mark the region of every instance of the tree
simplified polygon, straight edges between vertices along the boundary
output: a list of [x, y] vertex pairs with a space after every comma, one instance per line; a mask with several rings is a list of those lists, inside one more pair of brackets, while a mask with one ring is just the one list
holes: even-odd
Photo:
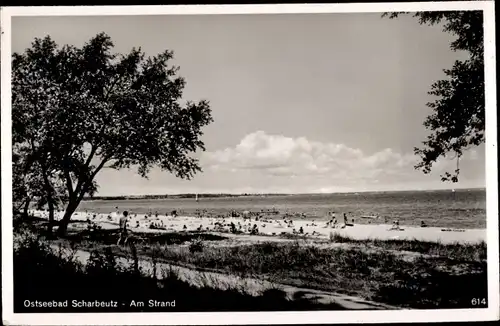
[[28, 180], [32, 179], [30, 175], [24, 171], [26, 163], [24, 159], [24, 156], [17, 153], [13, 150], [12, 160], [13, 164], [13, 176], [12, 185], [13, 203], [14, 205], [13, 210], [15, 213], [20, 211], [23, 206], [23, 215], [27, 216], [27, 211], [32, 200], [31, 193], [29, 189], [29, 184], [35, 184], [34, 180], [31, 182]]
[[[455, 155], [457, 164], [456, 169], [452, 173], [448, 172], [441, 176], [442, 181], [458, 182], [458, 177], [460, 170], [459, 161], [464, 152], [471, 147], [481, 145], [485, 140], [484, 132], [485, 126], [484, 48], [483, 35], [483, 11], [449, 11], [445, 12], [422, 12], [412, 13], [413, 17], [418, 18], [420, 24], [434, 25], [442, 23], [443, 30], [458, 37], [449, 45], [453, 51], [467, 51], [470, 57], [464, 61], [457, 60], [451, 69], [444, 69], [446, 78], [432, 84], [430, 94], [439, 98], [426, 105], [433, 109], [433, 113], [427, 117], [423, 125], [432, 132], [423, 143], [423, 147], [414, 149], [415, 154], [421, 157], [421, 161], [414, 167], [421, 170], [426, 174], [430, 172], [434, 163], [440, 158], [451, 154]], [[385, 13], [382, 17], [396, 18], [401, 14], [410, 14], [408, 13]]]
[[53, 168], [44, 170], [39, 162], [35, 161], [29, 147], [24, 147], [18, 143], [13, 146], [12, 156], [13, 168], [13, 184], [12, 188], [13, 194], [14, 212], [21, 212], [22, 207], [22, 216], [26, 217], [31, 203], [35, 203], [40, 208], [47, 205], [49, 213], [49, 222], [47, 226], [49, 234], [52, 234], [53, 227], [55, 223], [55, 210], [61, 208], [65, 201], [65, 190]]
[[[168, 65], [174, 54], [168, 50], [148, 59], [140, 49], [133, 48], [126, 56], [112, 53], [113, 43], [108, 35], [101, 33], [94, 37], [80, 48], [68, 45], [61, 48], [49, 37], [35, 40], [23, 54], [13, 54], [12, 90], [13, 98], [13, 141], [29, 147], [30, 153], [47, 177], [54, 177], [64, 182], [67, 204], [58, 231], [61, 235], [65, 233], [72, 215], [85, 195], [91, 195], [97, 191], [96, 176], [104, 167], [119, 169], [136, 167], [141, 177], [146, 177], [151, 168], [156, 166], [181, 178], [190, 179], [201, 170], [198, 160], [189, 155], [205, 147], [201, 140], [202, 128], [212, 122], [211, 110], [207, 101], [181, 103], [185, 80], [177, 75], [178, 67]], [[46, 198], [50, 198], [51, 188], [45, 187]]]

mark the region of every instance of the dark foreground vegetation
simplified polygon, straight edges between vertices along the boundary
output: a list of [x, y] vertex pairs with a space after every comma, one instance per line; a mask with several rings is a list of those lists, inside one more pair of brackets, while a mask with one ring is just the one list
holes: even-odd
[[[111, 312], [144, 311], [157, 312], [182, 311], [186, 312], [197, 311], [226, 311], [321, 310], [339, 310], [344, 308], [334, 303], [325, 305], [303, 298], [287, 299], [286, 294], [277, 288], [270, 288], [264, 291], [258, 296], [252, 296], [236, 287], [225, 290], [220, 290], [207, 287], [196, 287], [180, 279], [173, 269], [163, 270], [163, 277], [159, 279], [152, 275], [144, 275], [139, 268], [137, 256], [131, 257], [133, 263], [126, 268], [119, 265], [112, 251], [108, 250], [104, 252], [93, 251], [85, 266], [73, 256], [52, 250], [48, 243], [29, 233], [16, 236], [14, 259], [14, 308], [16, 313], [35, 312]], [[27, 302], [68, 302], [66, 307], [25, 307]], [[81, 307], [82, 302], [96, 302], [113, 302], [110, 307]], [[150, 300], [167, 304], [150, 307]], [[144, 307], [137, 306], [137, 302], [144, 302]]]
[[[96, 233], [82, 231], [71, 233], [53, 242], [73, 246], [93, 253], [91, 266], [98, 265], [96, 276], [88, 271], [84, 271], [74, 262], [65, 258], [58, 258], [43, 251], [43, 242], [26, 242], [16, 253], [17, 278], [29, 280], [15, 283], [24, 294], [33, 293], [33, 288], [44, 286], [51, 290], [40, 290], [41, 292], [62, 291], [61, 297], [80, 295], [96, 296], [96, 293], [126, 298], [140, 298], [142, 292], [148, 299], [181, 293], [190, 302], [184, 305], [178, 304], [177, 310], [280, 310], [321, 309], [305, 301], [288, 302], [280, 290], [272, 289], [258, 298], [251, 297], [239, 290], [221, 291], [207, 288], [200, 290], [180, 281], [173, 274], [161, 281], [141, 276], [131, 276], [130, 271], [120, 270], [114, 263], [116, 257], [130, 258], [131, 252], [139, 259], [162, 262], [199, 270], [218, 272], [241, 277], [249, 277], [309, 289], [328, 291], [361, 297], [365, 299], [404, 308], [461, 308], [486, 307], [471, 304], [473, 298], [487, 298], [487, 275], [486, 244], [482, 242], [477, 244], [446, 244], [413, 240], [358, 240], [334, 234], [322, 244], [311, 245], [301, 239], [287, 241], [225, 246], [218, 243], [227, 239], [222, 235], [203, 233], [179, 233], [147, 234], [135, 233], [131, 240], [134, 249], [116, 246], [117, 233], [113, 230], [100, 230]], [[59, 290], [63, 273], [65, 278], [79, 280], [63, 283], [75, 288]], [[204, 296], [222, 298], [204, 302]], [[30, 257], [40, 257], [42, 264]], [[41, 231], [31, 225], [35, 233]], [[51, 271], [60, 270], [61, 275]], [[36, 250], [32, 254], [26, 250]], [[327, 309], [338, 309], [334, 306]]]
[[[469, 260], [419, 255], [407, 257], [386, 251], [369, 251], [365, 249], [335, 247], [326, 249], [304, 245], [298, 242], [286, 243], [269, 243], [228, 247], [208, 247], [198, 244], [199, 250], [192, 250], [192, 246], [182, 247], [163, 247], [156, 251], [164, 261], [195, 267], [221, 271], [242, 276], [255, 277], [300, 287], [323, 290], [358, 296], [378, 302], [409, 308], [468, 308], [472, 306], [471, 298], [486, 298], [487, 288], [486, 260]], [[141, 247], [141, 255], [145, 257], [155, 254], [151, 248]]]

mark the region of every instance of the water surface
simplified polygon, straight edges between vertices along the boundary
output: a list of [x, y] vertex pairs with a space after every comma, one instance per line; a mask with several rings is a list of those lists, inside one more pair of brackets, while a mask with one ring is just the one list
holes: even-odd
[[[160, 199], [102, 200], [86, 201], [82, 202], [78, 210], [82, 211], [87, 210], [103, 213], [113, 212], [118, 205], [120, 211], [127, 210], [133, 213], [158, 213], [164, 215], [174, 210], [183, 215], [194, 215], [197, 211], [206, 210], [213, 215], [226, 214], [233, 210], [240, 211], [247, 210], [256, 211], [277, 209], [282, 213], [305, 213], [307, 219], [326, 220], [328, 211], [336, 211], [338, 216], [345, 212], [359, 224], [374, 223], [384, 223], [384, 217], [391, 222], [397, 218], [401, 224], [410, 225], [420, 225], [421, 221], [425, 221], [429, 226], [461, 228], [486, 228], [486, 189], [466, 189], [453, 192], [449, 190], [427, 191], [381, 192], [327, 194], [304, 194], [261, 197], [262, 196], [221, 198], [201, 198], [197, 201], [193, 199]], [[360, 218], [364, 215], [374, 215], [381, 216], [381, 220], [375, 220]]]

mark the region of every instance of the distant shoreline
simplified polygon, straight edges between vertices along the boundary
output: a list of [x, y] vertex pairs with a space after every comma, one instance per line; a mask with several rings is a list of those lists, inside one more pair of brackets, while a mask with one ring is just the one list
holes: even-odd
[[[223, 193], [217, 194], [213, 193], [197, 194], [196, 193], [155, 195], [135, 195], [113, 196], [103, 196], [85, 197], [82, 201], [97, 201], [130, 200], [151, 200], [174, 199], [194, 199], [198, 196], [198, 199], [207, 198], [237, 198], [246, 197], [244, 198], [253, 197], [273, 197], [296, 196], [307, 195], [311, 196], [334, 195], [346, 195], [382, 193], [393, 193], [416, 192], [449, 192], [453, 191], [453, 187], [448, 189], [413, 190], [399, 190], [377, 191], [340, 192], [324, 193], [265, 193], [261, 194], [249, 193], [232, 194], [228, 193]], [[486, 191], [486, 188], [455, 188], [454, 190], [459, 192], [468, 191]]]

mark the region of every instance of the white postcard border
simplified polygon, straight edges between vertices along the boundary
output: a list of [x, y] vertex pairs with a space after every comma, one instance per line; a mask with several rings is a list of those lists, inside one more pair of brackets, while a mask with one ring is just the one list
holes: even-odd
[[[299, 324], [367, 322], [419, 322], [478, 321], [497, 320], [499, 316], [499, 293], [498, 188], [497, 155], [495, 26], [494, 1], [458, 1], [457, 2], [332, 4], [232, 5], [150, 6], [29, 7], [3, 7], [1, 15], [1, 28], [2, 32], [1, 45], [2, 78], [1, 91], [1, 148], [2, 173], [1, 178], [2, 199], [2, 254], [3, 258], [2, 271], [3, 320], [5, 324], [53, 325], [57, 324], [76, 325], [88, 324], [103, 325], [126, 324], [130, 325], [213, 324]], [[13, 314], [13, 267], [11, 262], [13, 258], [12, 225], [11, 97], [11, 17], [16, 16], [158, 15], [225, 14], [357, 13], [370, 12], [424, 11], [484, 10], [484, 18], [486, 105], [486, 156], [488, 271], [488, 308], [482, 309], [367, 311], [266, 312], [165, 313], [78, 313]]]

